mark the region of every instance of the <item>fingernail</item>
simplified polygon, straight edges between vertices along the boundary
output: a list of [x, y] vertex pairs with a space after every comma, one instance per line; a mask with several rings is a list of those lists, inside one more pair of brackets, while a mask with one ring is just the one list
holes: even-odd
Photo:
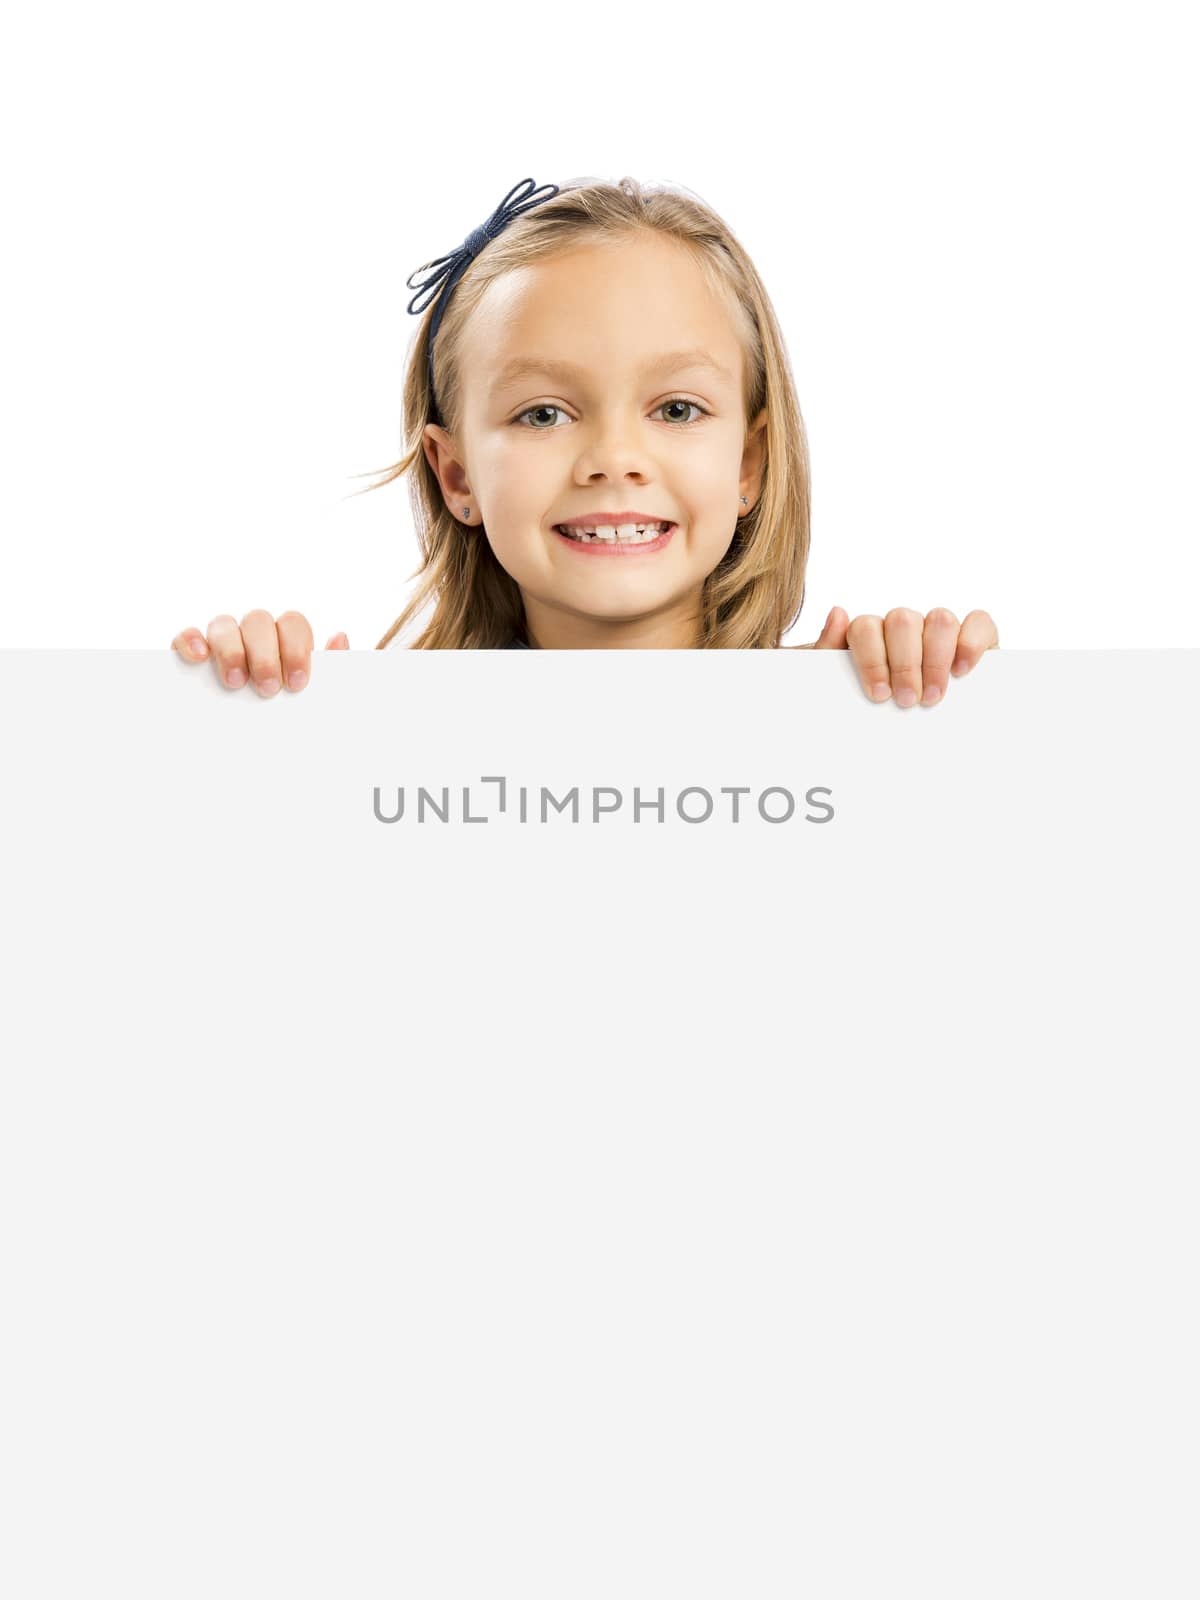
[[207, 647], [205, 640], [194, 638], [189, 641], [189, 647], [190, 653], [197, 657], [203, 656], [206, 652]]
[[303, 687], [306, 681], [306, 675], [304, 671], [299, 669], [295, 669], [289, 673], [288, 682], [289, 688], [293, 690], [297, 690]]
[[915, 689], [910, 686], [904, 686], [897, 691], [895, 696], [896, 702], [899, 706], [907, 708], [912, 706], [915, 702], [917, 697]]
[[241, 687], [246, 681], [246, 674], [243, 669], [236, 667], [229, 671], [226, 678], [228, 685], [232, 687]]
[[882, 701], [888, 698], [891, 693], [890, 685], [886, 682], [879, 682], [872, 688], [872, 698], [877, 701]]
[[966, 658], [957, 658], [953, 664], [952, 671], [956, 676], [960, 675], [967, 669], [968, 663]]
[[923, 698], [923, 704], [929, 705], [935, 703], [941, 696], [941, 688], [935, 685], [931, 684], [925, 687]]
[[277, 678], [271, 677], [262, 680], [258, 685], [260, 692], [265, 698], [275, 694], [280, 689], [280, 682]]

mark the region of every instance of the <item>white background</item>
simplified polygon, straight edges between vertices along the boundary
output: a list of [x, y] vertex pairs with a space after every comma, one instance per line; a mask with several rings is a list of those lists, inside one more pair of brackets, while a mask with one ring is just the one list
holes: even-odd
[[[0, 50], [0, 647], [94, 647], [127, 656], [4, 657], [4, 922], [2, 1538], [14, 1594], [372, 1595], [465, 1593], [795, 1596], [799, 1571], [839, 1594], [1193, 1595], [1197, 1344], [1194, 970], [1195, 660], [1035, 653], [1197, 646], [1197, 63], [1184, 6], [1010, 6], [796, 7], [779, 23], [736, 9], [43, 6], [12, 16]], [[719, 744], [703, 699], [666, 740], [651, 697], [636, 720], [649, 783], [788, 751], [800, 783], [830, 781], [861, 807], [826, 852], [779, 860], [772, 831], [722, 875], [720, 834], [635, 832], [581, 863], [556, 835], [455, 836], [421, 867], [356, 822], [368, 784], [522, 758], [530, 777], [603, 758], [564, 716], [505, 720], [504, 689], [606, 709], [587, 662], [499, 658], [490, 700], [471, 660], [338, 659], [297, 699], [222, 695], [207, 674], [137, 656], [220, 611], [297, 608], [366, 651], [402, 609], [416, 558], [404, 485], [345, 499], [399, 453], [401, 374], [417, 327], [404, 277], [459, 244], [516, 182], [626, 175], [686, 185], [726, 217], [763, 272], [788, 342], [813, 451], [814, 525], [807, 608], [790, 642], [815, 637], [829, 607], [990, 609], [1003, 645], [931, 715], [865, 704], [843, 659], [718, 660], [710, 689], [733, 688]], [[593, 943], [653, 972], [648, 1027], [592, 981]], [[797, 1214], [810, 1218], [789, 1278], [772, 1252]], [[609, 668], [677, 683], [663, 657]], [[403, 1272], [378, 1265], [405, 1214]], [[442, 696], [399, 698], [412, 669]], [[442, 1317], [404, 1316], [423, 1289]]]
[[798, 6], [769, 21], [726, 7], [491, 8], [226, 4], [168, 8], [118, 3], [28, 6], [7, 20], [0, 66], [4, 231], [0, 302], [0, 644], [164, 649], [178, 628], [258, 606], [305, 611], [318, 642], [345, 628], [354, 648], [371, 648], [402, 609], [416, 561], [405, 484], [346, 499], [399, 455], [401, 375], [416, 328], [405, 276], [461, 243], [517, 181], [627, 175], [688, 186], [725, 216], [758, 264], [782, 322], [811, 439], [815, 507], [808, 601], [789, 642], [815, 638], [831, 605], [882, 614], [895, 605], [990, 610], [1008, 648], [1196, 646], [1198, 366], [1195, 54], [1185, 5]]

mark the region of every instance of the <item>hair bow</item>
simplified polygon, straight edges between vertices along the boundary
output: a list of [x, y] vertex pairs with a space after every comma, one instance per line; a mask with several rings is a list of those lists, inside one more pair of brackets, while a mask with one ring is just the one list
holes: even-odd
[[[458, 281], [470, 263], [518, 214], [550, 199], [559, 192], [558, 185], [543, 185], [535, 188], [533, 178], [527, 178], [514, 186], [482, 225], [473, 229], [459, 249], [425, 264], [411, 273], [406, 281], [407, 286], [418, 290], [407, 307], [410, 314], [419, 314], [427, 308], [440, 286], [441, 292], [431, 320], [428, 338], [428, 356], [430, 391], [435, 415], [437, 411], [434, 383], [433, 345], [446, 305]], [[418, 274], [437, 268], [424, 281], [414, 282]]]

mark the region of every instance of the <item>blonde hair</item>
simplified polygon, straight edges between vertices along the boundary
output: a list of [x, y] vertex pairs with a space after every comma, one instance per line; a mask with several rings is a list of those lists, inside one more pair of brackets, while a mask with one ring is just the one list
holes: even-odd
[[[463, 330], [489, 284], [509, 270], [588, 244], [625, 241], [643, 230], [665, 235], [686, 247], [710, 286], [726, 303], [744, 352], [746, 426], [765, 408], [765, 459], [760, 493], [752, 509], [739, 519], [731, 546], [703, 585], [700, 648], [775, 648], [802, 610], [810, 532], [810, 483], [807, 438], [785, 346], [769, 297], [751, 260], [726, 224], [696, 196], [677, 187], [647, 186], [627, 176], [616, 183], [586, 180], [559, 186], [559, 194], [516, 216], [469, 266], [455, 287], [436, 335], [437, 399], [444, 428], [457, 436], [462, 418], [461, 342]], [[362, 494], [411, 471], [410, 496], [422, 560], [413, 597], [375, 647], [382, 650], [433, 599], [434, 613], [410, 647], [416, 649], [502, 648], [514, 637], [527, 641], [520, 587], [500, 564], [480, 526], [464, 526], [447, 507], [422, 443], [425, 426], [435, 420], [428, 375], [428, 332], [437, 301], [428, 305], [409, 358], [402, 394], [406, 453]]]

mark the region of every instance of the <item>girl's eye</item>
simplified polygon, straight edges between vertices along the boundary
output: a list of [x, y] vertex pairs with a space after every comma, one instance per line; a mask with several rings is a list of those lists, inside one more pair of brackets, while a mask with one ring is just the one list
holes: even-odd
[[[675, 397], [661, 404], [656, 410], [664, 410], [669, 406], [681, 406], [688, 407], [704, 416], [711, 414], [697, 403], [680, 397]], [[566, 415], [562, 408], [548, 404], [533, 406], [513, 419], [514, 424], [522, 424], [525, 418], [537, 413], [556, 412]], [[699, 418], [686, 418], [672, 422], [675, 427], [687, 427], [694, 426]], [[553, 426], [546, 428], [531, 423], [530, 431], [554, 431]]]

